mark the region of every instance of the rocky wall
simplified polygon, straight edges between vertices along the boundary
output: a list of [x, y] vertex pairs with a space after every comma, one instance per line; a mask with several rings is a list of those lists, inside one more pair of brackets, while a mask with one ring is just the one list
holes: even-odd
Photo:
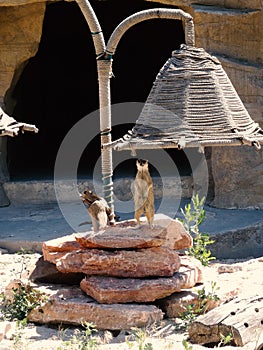
[[263, 63], [263, 51], [262, 30], [258, 30], [262, 25], [262, 11], [251, 9], [229, 9], [213, 6], [193, 5], [194, 13], [194, 19], [196, 31], [196, 44], [215, 54], [225, 55], [229, 57], [234, 57], [241, 60], [247, 60], [250, 62]]
[[[263, 87], [262, 83], [263, 73], [263, 57], [262, 20], [263, 10], [245, 9], [229, 9], [212, 6], [194, 5], [194, 14], [197, 46], [203, 47], [217, 56], [222, 64], [245, 106], [253, 119], [263, 127]], [[263, 208], [263, 172], [262, 151], [257, 152], [254, 148], [242, 147], [220, 147], [212, 149], [211, 161], [212, 165], [212, 173], [214, 181], [214, 206], [224, 208], [239, 208], [256, 207]]]
[[[216, 55], [221, 61], [232, 82], [252, 117], [263, 127], [263, 88], [262, 84], [263, 66], [263, 29], [262, 25], [263, 15], [263, 6], [261, 0], [194, 0], [159, 0], [160, 3], [176, 6], [192, 14], [195, 22], [196, 45], [202, 47]], [[1, 74], [0, 89], [0, 104], [8, 102], [6, 106], [9, 113], [12, 109], [12, 104], [8, 94], [12, 89], [29, 58], [36, 54], [41, 36], [46, 3], [39, 0], [0, 0], [0, 43], [1, 47], [0, 56], [0, 70]], [[213, 148], [211, 154], [212, 174], [210, 174], [214, 179], [214, 190], [215, 194], [214, 205], [221, 207], [240, 207], [263, 206], [263, 183], [261, 153], [245, 147], [237, 148]], [[1, 160], [0, 179], [6, 176], [6, 170], [3, 176], [5, 160]], [[3, 155], [4, 142], [2, 142], [2, 151]], [[157, 7], [155, 1], [152, 7]]]
[[[41, 37], [43, 20], [45, 11], [45, 2], [19, 6], [6, 6], [10, 3], [5, 1], [5, 6], [0, 8], [0, 58], [0, 106], [5, 104], [4, 109], [8, 112], [12, 112], [12, 99], [8, 97], [8, 93], [17, 82], [27, 61], [36, 54]], [[0, 143], [0, 206], [4, 206], [9, 204], [9, 200], [6, 196], [1, 184], [8, 180], [6, 138], [1, 138]], [[2, 1], [0, 5], [4, 5]]]
[[23, 69], [28, 59], [36, 54], [41, 37], [43, 20], [45, 11], [45, 2], [12, 7], [0, 7], [0, 45], [1, 49], [0, 58], [0, 72], [1, 76], [0, 85], [0, 103], [3, 103], [4, 97], [10, 86], [14, 85]]
[[[263, 156], [262, 151], [255, 151], [255, 148], [241, 147], [227, 148], [222, 147], [218, 148], [214, 148], [212, 154], [212, 164], [215, 187], [215, 198], [213, 204], [218, 207], [235, 208], [239, 208], [254, 207], [263, 208]], [[262, 83], [263, 79], [263, 66], [250, 64], [244, 62], [226, 59], [221, 57], [220, 59], [239, 95], [253, 119], [263, 127], [263, 87]]]

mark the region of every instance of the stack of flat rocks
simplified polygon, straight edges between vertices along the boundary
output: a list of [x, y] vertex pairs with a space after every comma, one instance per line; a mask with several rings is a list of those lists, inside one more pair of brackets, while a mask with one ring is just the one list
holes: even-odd
[[[77, 324], [80, 320], [80, 316], [87, 321], [92, 322], [100, 329], [123, 329], [134, 326], [142, 326], [162, 319], [165, 311], [160, 309], [161, 302], [165, 298], [181, 291], [188, 290], [197, 284], [202, 283], [203, 279], [202, 267], [196, 259], [178, 252], [192, 246], [192, 238], [185, 230], [182, 224], [178, 221], [158, 213], [155, 217], [155, 225], [152, 230], [147, 224], [142, 225], [139, 229], [135, 229], [135, 220], [130, 220], [118, 223], [96, 234], [91, 231], [81, 234], [75, 234], [43, 243], [43, 256], [45, 261], [54, 265], [58, 272], [66, 276], [77, 274], [81, 276], [80, 283], [80, 290], [75, 286], [75, 301], [77, 288], [82, 301], [86, 299], [85, 304], [90, 306], [93, 302], [93, 309], [105, 309], [110, 315], [99, 320], [92, 318], [91, 312], [87, 310], [85, 315], [79, 311], [78, 320], [73, 320], [74, 316], [69, 316], [68, 323]], [[42, 322], [53, 322], [52, 317], [48, 316], [48, 310], [54, 306], [57, 296], [53, 294], [53, 301], [46, 309], [42, 305], [41, 313], [36, 309], [31, 312], [30, 317], [31, 321]], [[73, 305], [67, 305], [67, 313], [69, 314]], [[126, 321], [119, 322], [117, 318], [126, 319]], [[66, 296], [64, 301], [70, 299]]]

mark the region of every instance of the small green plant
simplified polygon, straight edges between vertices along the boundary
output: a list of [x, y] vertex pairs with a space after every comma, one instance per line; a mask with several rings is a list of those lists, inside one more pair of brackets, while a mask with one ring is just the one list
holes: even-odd
[[180, 326], [181, 330], [186, 330], [191, 323], [195, 321], [198, 316], [206, 313], [211, 305], [211, 303], [219, 301], [219, 297], [216, 293], [216, 291], [220, 288], [216, 287], [216, 282], [212, 282], [211, 285], [211, 291], [207, 293], [204, 286], [202, 289], [201, 289], [197, 291], [198, 295], [197, 297], [197, 301], [195, 303], [187, 305], [186, 309], [182, 314], [181, 312], [180, 317], [183, 322]]
[[25, 328], [27, 325], [27, 324], [26, 320], [20, 321], [18, 320], [16, 323], [16, 327], [15, 332], [12, 337], [13, 342], [11, 350], [25, 350], [28, 348], [28, 344], [23, 340], [24, 332], [25, 332]]
[[[97, 332], [96, 328], [93, 324], [88, 322], [84, 322], [81, 327], [85, 328], [83, 330], [77, 329], [75, 329], [74, 333], [70, 338], [69, 340], [63, 340], [63, 344], [59, 347], [58, 346], [57, 350], [75, 349], [73, 350], [95, 350], [98, 348], [97, 339], [92, 335], [96, 332]], [[66, 331], [60, 329], [60, 338], [64, 339], [66, 335]]]
[[210, 261], [215, 259], [215, 257], [211, 256], [211, 251], [207, 249], [207, 246], [215, 242], [210, 239], [208, 233], [201, 233], [199, 229], [200, 224], [205, 220], [205, 210], [203, 209], [205, 198], [204, 196], [200, 201], [198, 194], [192, 197], [191, 203], [186, 204], [184, 209], [180, 209], [184, 219], [180, 220], [183, 224], [185, 228], [193, 237], [193, 246], [188, 249], [187, 253], [201, 261], [202, 265], [208, 266]]
[[202, 289], [197, 290], [198, 295], [197, 311], [198, 314], [205, 314], [208, 310], [212, 303], [215, 303], [219, 301], [220, 299], [216, 293], [219, 289], [220, 288], [216, 286], [216, 282], [214, 281], [212, 282], [211, 283], [211, 291], [207, 293], [204, 286]]
[[182, 345], [183, 345], [185, 350], [193, 350], [193, 347], [189, 345], [189, 344], [185, 339], [182, 341]]
[[131, 334], [129, 337], [129, 339], [126, 339], [126, 343], [129, 348], [131, 349], [136, 345], [138, 345], [138, 350], [153, 350], [153, 345], [150, 343], [146, 343], [147, 335], [148, 337], [147, 332], [146, 330], [141, 328], [133, 327], [131, 330]]
[[183, 324], [179, 326], [182, 330], [186, 330], [191, 323], [195, 321], [198, 315], [197, 311], [196, 313], [196, 308], [195, 304], [190, 304], [186, 306], [186, 310], [179, 315], [179, 316], [183, 322]]
[[220, 341], [218, 345], [218, 347], [220, 347], [224, 346], [229, 345], [231, 344], [233, 340], [233, 336], [232, 333], [228, 333], [227, 335], [224, 335], [220, 333]]
[[37, 290], [32, 287], [29, 282], [25, 284], [19, 280], [17, 287], [12, 289], [12, 296], [8, 297], [3, 296], [3, 306], [1, 311], [5, 319], [10, 320], [24, 320], [27, 316], [30, 311], [37, 307], [41, 306], [44, 301], [45, 303], [48, 299], [48, 296], [44, 293]]

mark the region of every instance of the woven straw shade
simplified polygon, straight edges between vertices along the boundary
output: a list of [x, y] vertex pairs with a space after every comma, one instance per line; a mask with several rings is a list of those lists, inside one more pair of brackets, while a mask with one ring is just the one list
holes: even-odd
[[180, 49], [173, 52], [171, 58], [166, 62], [157, 76], [145, 105], [133, 129], [121, 139], [111, 143], [111, 147], [117, 150], [137, 149], [174, 148], [234, 145], [255, 145], [258, 149], [263, 141], [263, 132], [259, 125], [252, 120], [239, 97], [232, 84], [217, 58], [210, 55], [203, 49], [182, 45]]

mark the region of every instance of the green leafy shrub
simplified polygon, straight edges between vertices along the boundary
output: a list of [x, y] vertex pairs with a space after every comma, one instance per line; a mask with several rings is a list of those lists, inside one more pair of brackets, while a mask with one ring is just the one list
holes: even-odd
[[186, 204], [184, 209], [180, 209], [184, 219], [180, 220], [183, 224], [186, 230], [192, 235], [193, 239], [193, 246], [188, 249], [187, 253], [192, 256], [198, 259], [204, 266], [208, 266], [210, 261], [216, 259], [215, 257], [211, 256], [211, 251], [207, 249], [207, 246], [213, 244], [215, 241], [210, 239], [208, 233], [201, 233], [199, 229], [200, 224], [204, 221], [206, 216], [203, 208], [205, 199], [204, 196], [200, 201], [198, 194], [192, 198], [191, 203]]
[[211, 307], [213, 303], [217, 303], [220, 299], [216, 293], [220, 287], [216, 287], [216, 282], [211, 282], [211, 291], [207, 292], [204, 287], [201, 289], [197, 290], [198, 295], [195, 303], [188, 305], [187, 306], [185, 311], [180, 314], [180, 317], [183, 322], [180, 326], [181, 329], [186, 330], [191, 323], [195, 321], [198, 316], [201, 315], [205, 314]]
[[17, 283], [17, 287], [12, 288], [12, 295], [9, 297], [3, 296], [2, 314], [6, 320], [24, 320], [27, 316], [29, 312], [35, 308], [40, 306], [48, 300], [48, 296], [44, 293], [37, 290], [32, 287], [29, 282], [26, 284], [20, 281]]

